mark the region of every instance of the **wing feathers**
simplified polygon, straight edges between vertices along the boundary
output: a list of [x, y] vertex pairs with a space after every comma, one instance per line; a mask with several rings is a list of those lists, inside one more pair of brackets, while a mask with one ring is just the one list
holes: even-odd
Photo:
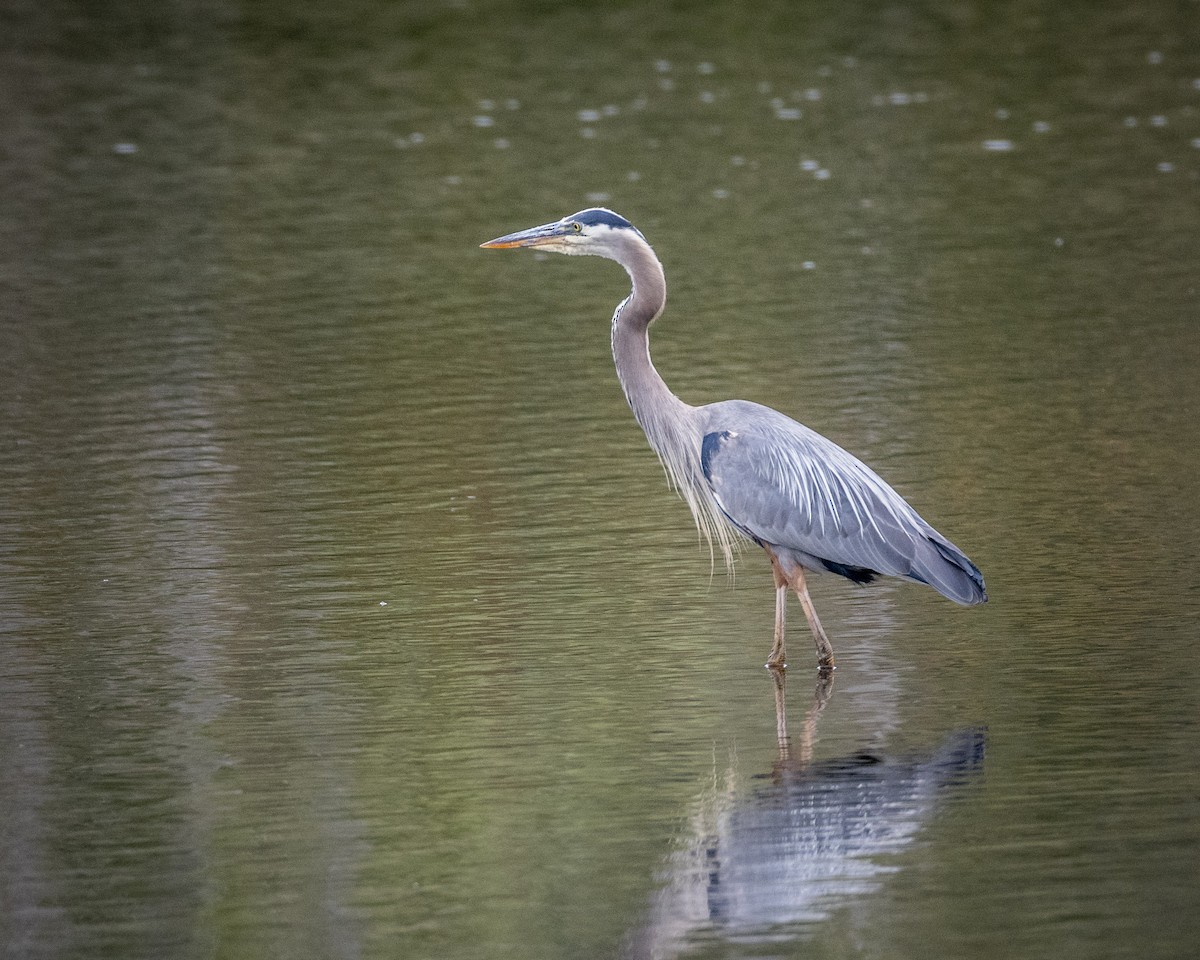
[[715, 426], [725, 422], [737, 425], [706, 434], [701, 454], [705, 476], [721, 509], [736, 526], [755, 539], [802, 555], [824, 567], [854, 568], [922, 581], [958, 603], [976, 603], [986, 599], [980, 573], [961, 551], [935, 531], [894, 490], [866, 466], [836, 444], [769, 408], [737, 401], [709, 406]]

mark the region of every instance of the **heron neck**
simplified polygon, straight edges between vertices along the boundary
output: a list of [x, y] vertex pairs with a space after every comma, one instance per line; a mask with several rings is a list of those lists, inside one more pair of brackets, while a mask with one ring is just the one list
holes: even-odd
[[662, 266], [648, 245], [641, 243], [625, 263], [633, 285], [632, 293], [618, 308], [613, 318], [612, 349], [618, 378], [631, 409], [656, 450], [660, 449], [659, 436], [663, 428], [685, 416], [690, 407], [673, 394], [655, 368], [650, 358], [648, 329], [652, 321], [660, 315], [665, 305], [666, 287]]
[[727, 564], [733, 563], [734, 536], [704, 479], [701, 464], [701, 420], [697, 410], [674, 395], [658, 373], [650, 359], [648, 329], [665, 307], [666, 286], [662, 267], [649, 245], [638, 239], [631, 241], [618, 258], [630, 275], [633, 287], [632, 293], [617, 309], [613, 317], [612, 348], [618, 377], [631, 409], [660, 460], [670, 483], [686, 502], [699, 530], [710, 545], [719, 547]]

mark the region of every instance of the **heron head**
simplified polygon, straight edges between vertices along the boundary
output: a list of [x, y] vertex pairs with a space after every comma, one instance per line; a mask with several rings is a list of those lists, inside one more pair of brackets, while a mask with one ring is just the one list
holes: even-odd
[[510, 234], [482, 244], [482, 248], [499, 249], [530, 247], [571, 255], [597, 255], [617, 259], [616, 252], [622, 243], [632, 235], [644, 241], [644, 237], [628, 220], [609, 210], [602, 208], [589, 208], [557, 221]]

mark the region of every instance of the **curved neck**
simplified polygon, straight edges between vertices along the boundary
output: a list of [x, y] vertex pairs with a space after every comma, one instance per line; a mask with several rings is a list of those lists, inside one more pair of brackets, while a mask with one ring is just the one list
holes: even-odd
[[687, 504], [699, 530], [711, 547], [718, 545], [728, 566], [733, 564], [734, 537], [704, 478], [701, 463], [701, 420], [696, 409], [674, 396], [654, 367], [649, 354], [648, 328], [665, 307], [666, 289], [663, 267], [641, 235], [628, 237], [613, 257], [625, 267], [632, 281], [633, 291], [617, 308], [613, 318], [612, 349], [618, 377], [632, 411], [661, 462], [670, 482]]
[[655, 368], [650, 358], [648, 330], [650, 324], [662, 313], [666, 298], [666, 284], [662, 266], [649, 245], [639, 238], [631, 238], [622, 252], [625, 256], [620, 261], [629, 274], [633, 288], [631, 295], [619, 305], [613, 317], [612, 350], [618, 378], [631, 408], [655, 448], [659, 446], [653, 431], [654, 426], [676, 419], [691, 408], [672, 393]]

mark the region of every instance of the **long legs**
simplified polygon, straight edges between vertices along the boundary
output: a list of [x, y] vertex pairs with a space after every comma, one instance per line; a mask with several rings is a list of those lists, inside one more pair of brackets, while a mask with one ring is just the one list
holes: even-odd
[[820, 622], [808, 592], [802, 568], [796, 567], [792, 585], [800, 601], [813, 634], [818, 658], [819, 667], [825, 668], [834, 667], [834, 658], [832, 646]]
[[786, 666], [784, 646], [788, 585], [786, 581], [780, 582], [780, 571], [775, 565], [776, 587], [776, 600], [774, 642], [767, 664], [768, 667], [779, 668]]
[[785, 571], [773, 552], [768, 547], [767, 552], [771, 560], [776, 588], [776, 615], [773, 647], [767, 662], [768, 667], [781, 668], [786, 666], [784, 637], [785, 633], [787, 591], [789, 587], [795, 592], [800, 601], [813, 635], [817, 653], [819, 668], [834, 668], [834, 658], [832, 646], [820, 622], [808, 592], [803, 569], [797, 565]]

